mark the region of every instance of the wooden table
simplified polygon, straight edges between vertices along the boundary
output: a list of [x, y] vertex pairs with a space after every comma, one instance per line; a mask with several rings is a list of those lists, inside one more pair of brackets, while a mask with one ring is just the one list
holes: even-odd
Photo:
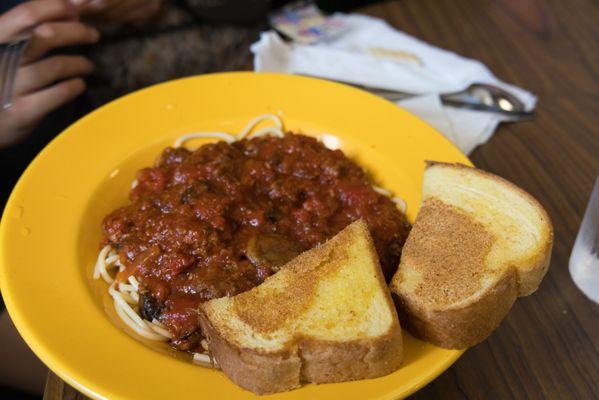
[[[477, 166], [509, 179], [535, 196], [547, 209], [554, 224], [555, 242], [551, 267], [539, 290], [534, 295], [519, 300], [498, 330], [486, 341], [470, 349], [444, 374], [414, 395], [414, 399], [437, 398], [497, 398], [599, 398], [599, 306], [586, 299], [575, 287], [568, 274], [568, 260], [588, 198], [599, 169], [599, 85], [597, 73], [599, 62], [599, 6], [594, 0], [563, 1], [559, 0], [462, 0], [458, 1], [402, 0], [369, 6], [360, 11], [385, 19], [398, 28], [433, 44], [482, 61], [501, 79], [526, 88], [539, 95], [538, 116], [534, 121], [502, 125], [488, 143], [478, 148], [470, 157]], [[85, 398], [50, 372], [44, 398], [48, 400]]]

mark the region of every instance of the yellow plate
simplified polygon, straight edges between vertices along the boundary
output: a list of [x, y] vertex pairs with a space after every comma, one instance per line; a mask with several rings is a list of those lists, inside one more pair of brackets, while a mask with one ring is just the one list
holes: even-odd
[[[265, 113], [281, 113], [287, 129], [317, 136], [329, 134], [329, 143], [337, 138], [342, 150], [372, 172], [377, 183], [393, 191], [407, 201], [409, 218], [413, 220], [420, 201], [424, 159], [470, 163], [462, 153], [424, 122], [393, 104], [353, 88], [316, 79], [276, 74], [226, 73], [177, 80], [143, 90], [117, 100], [95, 111], [72, 125], [43, 150], [24, 173], [10, 197], [0, 226], [0, 283], [6, 306], [19, 331], [33, 351], [59, 376], [88, 396], [113, 399], [254, 398], [252, 394], [235, 386], [221, 372], [197, 366], [168, 354], [163, 348], [152, 349], [123, 330], [104, 294], [106, 287], [92, 282], [91, 275], [100, 240], [100, 221], [109, 211], [126, 203], [129, 187], [137, 169], [150, 165], [159, 152], [180, 135], [198, 130], [238, 132], [252, 117]], [[306, 385], [300, 389], [272, 396], [277, 399], [393, 399], [406, 396], [424, 386], [452, 364], [463, 352], [441, 349], [415, 339], [404, 333], [405, 361], [398, 371], [382, 378], [335, 384]]]

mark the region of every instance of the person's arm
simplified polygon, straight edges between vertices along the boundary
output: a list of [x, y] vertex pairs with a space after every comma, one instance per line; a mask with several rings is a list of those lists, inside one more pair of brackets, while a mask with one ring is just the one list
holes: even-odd
[[0, 147], [7, 147], [23, 139], [47, 114], [78, 96], [85, 90], [85, 84], [81, 77], [91, 72], [93, 67], [90, 61], [83, 57], [74, 55], [64, 56], [57, 55], [43, 58], [51, 50], [67, 46], [95, 43], [99, 37], [98, 31], [77, 20], [78, 9], [86, 0], [34, 0], [23, 3], [0, 15], [0, 42], [6, 41], [17, 35], [31, 31], [32, 39], [25, 51], [22, 63], [17, 73], [12, 106], [6, 110], [0, 110]]

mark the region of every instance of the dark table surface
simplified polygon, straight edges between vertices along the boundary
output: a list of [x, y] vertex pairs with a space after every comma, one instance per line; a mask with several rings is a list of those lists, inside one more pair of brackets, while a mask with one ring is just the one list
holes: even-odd
[[[445, 373], [415, 394], [412, 398], [474, 398], [556, 398], [599, 398], [599, 306], [586, 299], [573, 284], [568, 273], [568, 259], [595, 179], [599, 171], [599, 82], [597, 73], [599, 62], [599, 2], [592, 0], [497, 0], [493, 1], [473, 0], [449, 1], [423, 0], [402, 0], [373, 5], [359, 11], [387, 20], [399, 29], [438, 46], [481, 61], [490, 67], [500, 79], [527, 88], [539, 96], [538, 115], [534, 121], [501, 125], [489, 142], [474, 151], [471, 158], [475, 165], [509, 179], [535, 196], [546, 208], [554, 223], [555, 241], [550, 269], [539, 290], [533, 295], [518, 301], [498, 330], [482, 343], [470, 349]], [[48, 399], [86, 399], [50, 372], [44, 397]]]

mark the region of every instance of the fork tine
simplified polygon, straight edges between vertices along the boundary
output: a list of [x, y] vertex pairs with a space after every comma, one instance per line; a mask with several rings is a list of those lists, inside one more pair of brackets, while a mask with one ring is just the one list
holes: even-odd
[[10, 107], [12, 103], [12, 97], [14, 86], [16, 76], [23, 51], [28, 42], [28, 38], [23, 38], [9, 43], [1, 45], [0, 58], [0, 106], [2, 109], [6, 109]]
[[3, 107], [6, 108], [10, 107], [12, 104], [12, 97], [14, 86], [22, 51], [22, 43], [18, 43], [13, 45], [10, 53], [11, 57], [9, 61], [7, 78], [6, 85], [6, 98]]
[[6, 90], [6, 82], [7, 69], [8, 57], [8, 44], [0, 44], [0, 105], [1, 109], [5, 109], [5, 99], [4, 101], [5, 96], [4, 94]]

